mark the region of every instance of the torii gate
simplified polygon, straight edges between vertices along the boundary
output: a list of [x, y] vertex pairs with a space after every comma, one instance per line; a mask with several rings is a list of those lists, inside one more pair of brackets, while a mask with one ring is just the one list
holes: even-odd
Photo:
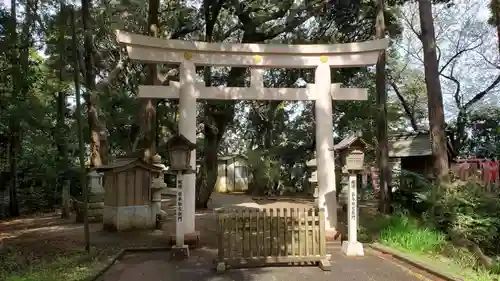
[[[167, 40], [120, 31], [116, 32], [118, 42], [126, 46], [130, 59], [150, 63], [180, 63], [180, 82], [170, 82], [170, 86], [139, 86], [139, 98], [179, 99], [179, 131], [191, 141], [196, 143], [196, 99], [255, 100], [290, 100], [301, 101], [306, 100], [315, 101], [317, 173], [319, 196], [319, 207], [325, 208], [325, 226], [328, 233], [334, 234], [337, 220], [336, 210], [334, 152], [329, 150], [333, 145], [332, 100], [367, 100], [367, 89], [357, 89], [341, 88], [339, 84], [332, 84], [330, 68], [358, 67], [376, 64], [379, 54], [388, 47], [388, 41], [384, 39], [356, 43], [319, 45], [251, 44], [211, 43], [177, 40]], [[197, 84], [195, 66], [251, 67], [251, 87], [206, 87], [202, 82]], [[315, 68], [315, 84], [308, 84], [306, 88], [264, 88], [263, 83], [264, 68]], [[195, 174], [184, 175], [183, 195], [185, 234], [196, 234], [195, 228]], [[195, 167], [195, 153], [192, 153], [191, 166]]]

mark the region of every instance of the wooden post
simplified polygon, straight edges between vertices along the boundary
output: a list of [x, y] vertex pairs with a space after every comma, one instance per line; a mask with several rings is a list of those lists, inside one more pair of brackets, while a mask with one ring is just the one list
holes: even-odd
[[324, 210], [322, 209], [320, 209], [319, 213], [320, 221], [320, 232], [319, 251], [319, 255], [323, 257], [324, 256], [326, 256], [326, 240], [325, 233], [322, 231], [321, 230], [324, 229], [324, 222], [325, 224], [324, 215], [325, 217]]
[[285, 256], [289, 256], [288, 251], [288, 234], [289, 232], [288, 223], [287, 208], [284, 208], [283, 211], [283, 219], [284, 229], [283, 234], [284, 238], [284, 254]]
[[281, 249], [280, 244], [281, 246], [280, 235], [280, 223], [281, 219], [280, 214], [280, 208], [277, 208], [276, 211], [276, 249], [276, 256], [280, 256], [281, 254]]
[[319, 243], [319, 239], [316, 238], [317, 231], [316, 230], [316, 208], [313, 208], [312, 211], [312, 236], [313, 242], [312, 255], [316, 256], [316, 250], [317, 246]]
[[292, 221], [291, 230], [291, 246], [292, 250], [291, 251], [292, 256], [296, 256], [296, 244], [295, 235], [296, 219], [295, 212], [293, 208], [290, 209], [291, 217], [291, 223]]
[[305, 255], [308, 256], [309, 256], [309, 243], [308, 239], [309, 233], [309, 226], [308, 228], [309, 221], [308, 210], [306, 209], [304, 209], [304, 217], [305, 227], [304, 231], [305, 233], [304, 237], [305, 245]]

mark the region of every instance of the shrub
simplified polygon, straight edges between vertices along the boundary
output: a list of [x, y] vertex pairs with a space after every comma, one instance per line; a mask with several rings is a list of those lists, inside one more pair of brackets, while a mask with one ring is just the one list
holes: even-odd
[[500, 249], [498, 244], [500, 225], [500, 203], [499, 194], [490, 191], [486, 192], [479, 184], [468, 182], [458, 182], [453, 185], [444, 189], [438, 197], [435, 208], [435, 220], [439, 227], [447, 231], [452, 231], [460, 236], [476, 243], [489, 254], [497, 254]]
[[500, 214], [500, 192], [488, 190], [478, 182], [472, 182], [457, 181], [442, 186], [436, 191], [433, 184], [421, 175], [407, 171], [402, 170], [394, 177], [397, 189], [393, 195], [393, 203], [396, 208], [415, 217], [426, 217], [438, 229], [445, 233], [457, 234], [461, 237], [476, 243], [486, 254], [493, 255], [500, 253]]
[[425, 212], [430, 208], [429, 196], [433, 186], [431, 182], [426, 178], [423, 175], [406, 170], [395, 171], [393, 176], [394, 182], [394, 186], [396, 189], [393, 193], [393, 202], [397, 210], [398, 209], [416, 216], [419, 216]]
[[273, 190], [278, 183], [280, 178], [280, 164], [278, 160], [269, 153], [266, 153], [259, 150], [251, 150], [247, 152], [248, 158], [248, 162], [250, 177], [249, 191], [254, 194], [262, 195], [269, 191]]

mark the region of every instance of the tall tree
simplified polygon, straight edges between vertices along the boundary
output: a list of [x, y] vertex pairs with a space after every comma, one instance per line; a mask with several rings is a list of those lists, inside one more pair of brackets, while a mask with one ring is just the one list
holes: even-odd
[[82, 5], [81, 9], [82, 15], [82, 20], [84, 32], [84, 54], [85, 92], [84, 96], [87, 108], [88, 122], [90, 130], [90, 161], [92, 167], [97, 167], [107, 163], [107, 132], [103, 123], [100, 119], [99, 113], [98, 94], [96, 90], [94, 64], [93, 28], [91, 24], [91, 18], [92, 0], [82, 0]]
[[[388, 137], [387, 114], [387, 100], [386, 77], [386, 51], [380, 53], [376, 66], [376, 92], [377, 114], [377, 157], [380, 176], [379, 180], [380, 186], [379, 210], [383, 213], [390, 213], [391, 183], [391, 173], [388, 158]], [[385, 38], [385, 16], [384, 18], [385, 7], [384, 0], [376, 0], [376, 38], [381, 39]]]
[[[207, 113], [214, 112], [218, 104], [216, 101], [205, 101], [203, 108], [204, 113], [203, 130], [205, 136], [203, 146], [204, 147], [203, 154], [203, 163], [200, 175], [197, 180], [196, 188], [196, 202], [198, 208], [205, 208], [208, 201], [211, 195], [213, 188], [207, 188], [210, 186], [215, 187], [216, 177], [215, 178], [215, 182], [211, 171], [217, 170], [217, 161], [213, 161], [217, 158], [218, 152], [218, 148], [225, 130], [225, 125], [224, 127], [224, 131], [214, 131], [212, 127], [223, 120], [213, 118]], [[205, 21], [205, 42], [213, 42], [214, 31], [222, 6], [223, 1], [219, 0], [203, 0], [203, 9]], [[209, 66], [204, 68], [204, 79], [206, 86], [212, 86], [212, 68]], [[225, 115], [234, 114], [234, 112], [229, 112]], [[229, 120], [223, 122], [229, 123]], [[228, 107], [232, 107], [230, 103]]]
[[421, 31], [420, 37], [423, 45], [425, 78], [428, 98], [429, 125], [431, 136], [434, 167], [434, 172], [437, 180], [439, 181], [444, 179], [448, 173], [448, 159], [446, 141], [442, 91], [441, 87], [437, 53], [436, 40], [432, 10], [432, 5], [431, 0], [418, 0]]
[[[138, 148], [141, 152], [144, 161], [151, 162], [153, 156], [156, 152], [156, 101], [152, 99], [140, 99], [140, 107], [136, 123], [132, 131], [136, 132], [132, 139], [133, 143], [132, 148], [133, 153]], [[149, 0], [148, 18], [147, 25], [147, 32], [149, 36], [158, 37], [159, 33], [159, 21], [158, 16], [159, 4], [159, 0]], [[157, 65], [152, 63], [145, 65], [146, 73], [145, 83], [148, 85], [154, 85], [159, 84]]]
[[71, 40], [72, 44], [73, 70], [76, 105], [76, 111], [75, 113], [77, 126], [78, 146], [79, 150], [78, 154], [80, 170], [80, 186], [82, 187], [84, 211], [83, 217], [84, 223], [84, 228], [85, 250], [88, 254], [90, 250], [90, 238], [88, 214], [88, 206], [89, 190], [86, 179], [87, 179], [84, 155], [84, 141], [82, 127], [81, 101], [80, 88], [80, 76], [79, 55], [77, 45], [77, 38], [75, 14], [75, 8], [74, 5], [70, 11], [70, 17], [72, 36]]
[[[10, 145], [10, 173], [11, 181], [9, 191], [9, 212], [11, 216], [19, 216], [19, 209], [17, 197], [18, 179], [18, 162], [21, 146], [20, 131], [21, 129], [19, 115], [11, 113], [9, 123]], [[20, 67], [18, 34], [17, 30], [18, 26], [17, 21], [17, 4], [16, 0], [12, 0], [8, 27], [9, 31], [10, 54], [10, 68], [11, 82], [12, 86], [11, 91], [12, 101], [18, 104], [20, 97], [21, 80], [22, 76]]]
[[[499, 54], [497, 49], [491, 49], [491, 45], [498, 39], [485, 20], [477, 16], [484, 8], [484, 3], [468, 0], [456, 0], [453, 5], [440, 5], [433, 8], [434, 25], [440, 78], [443, 95], [453, 97], [444, 101], [449, 108], [449, 112], [456, 116], [447, 123], [447, 137], [449, 137], [455, 151], [462, 152], [469, 137], [467, 130], [470, 114], [478, 106], [495, 103], [494, 93], [498, 91], [500, 80], [499, 66], [497, 60]], [[404, 56], [396, 58], [398, 62], [392, 66], [403, 69], [391, 74], [393, 88], [404, 107], [405, 103], [411, 109], [413, 95], [408, 95], [408, 88], [412, 83], [408, 83], [417, 65], [424, 67], [424, 60], [422, 54], [422, 38], [420, 34], [418, 9], [413, 3], [408, 5], [401, 11], [400, 16], [406, 31], [402, 39], [397, 41], [404, 43], [397, 47]], [[426, 90], [419, 90], [419, 86], [409, 92], [425, 94]], [[410, 119], [414, 117], [407, 114]]]
[[70, 165], [68, 151], [68, 140], [67, 136], [68, 128], [66, 124], [66, 115], [68, 111], [66, 89], [63, 85], [65, 84], [64, 71], [66, 64], [67, 56], [63, 55], [67, 52], [66, 43], [66, 28], [68, 24], [67, 17], [67, 8], [64, 1], [60, 1], [59, 16], [60, 21], [58, 26], [60, 27], [58, 34], [57, 47], [59, 55], [59, 59], [57, 63], [58, 73], [57, 116], [56, 136], [55, 139], [58, 151], [59, 175], [59, 184], [61, 188], [61, 214], [62, 218], [69, 218], [69, 201], [70, 197], [69, 182], [66, 171]]

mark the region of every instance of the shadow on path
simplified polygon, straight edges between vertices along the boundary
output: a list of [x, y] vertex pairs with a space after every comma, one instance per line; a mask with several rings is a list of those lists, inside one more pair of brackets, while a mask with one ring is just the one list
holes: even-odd
[[170, 260], [170, 252], [133, 253], [125, 256], [108, 270], [98, 281], [135, 281], [139, 280], [150, 281], [308, 281], [369, 281], [437, 281], [421, 274], [417, 274], [409, 269], [371, 254], [364, 257], [354, 258], [347, 258], [335, 250], [332, 256], [332, 271], [326, 273], [315, 266], [274, 267], [243, 269], [231, 269], [222, 274], [217, 274], [214, 269], [213, 259], [216, 253], [213, 249], [203, 248], [191, 251], [191, 257], [187, 260], [179, 262]]

